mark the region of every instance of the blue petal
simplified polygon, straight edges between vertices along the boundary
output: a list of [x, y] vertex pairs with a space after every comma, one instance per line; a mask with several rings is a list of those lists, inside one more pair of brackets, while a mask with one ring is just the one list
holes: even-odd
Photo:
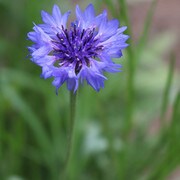
[[29, 32], [27, 35], [29, 39], [30, 40], [34, 42], [38, 41], [37, 40], [37, 34], [34, 32]]
[[107, 39], [116, 33], [118, 28], [119, 24], [118, 20], [115, 19], [110, 21], [107, 21], [106, 18], [104, 18], [101, 23], [99, 29], [99, 31], [97, 37], [99, 34], [100, 41], [103, 41]]
[[60, 28], [61, 25], [61, 12], [58, 6], [56, 5], [53, 6], [52, 15], [55, 21]]
[[89, 21], [93, 19], [95, 17], [95, 13], [94, 6], [91, 4], [89, 4], [87, 8], [86, 8], [84, 12], [85, 20], [89, 20]]
[[73, 78], [69, 78], [68, 80], [67, 78], [67, 86], [68, 90], [76, 92], [76, 91], [78, 87], [78, 79]]
[[116, 34], [113, 35], [108, 39], [98, 44], [103, 46], [103, 50], [102, 54], [104, 52], [111, 57], [116, 58], [118, 58], [122, 56], [122, 54], [121, 50], [127, 47], [129, 45], [126, 42], [126, 41], [129, 37], [129, 36], [122, 34], [123, 30], [125, 30], [125, 28], [121, 28], [117, 30]]
[[70, 11], [69, 11], [63, 15], [61, 19], [61, 25], [65, 27], [66, 29], [66, 25], [69, 15], [70, 15]]
[[95, 17], [94, 21], [97, 26], [98, 28], [102, 22], [103, 21], [105, 21], [103, 20], [107, 18], [107, 11], [106, 13], [105, 9], [103, 13], [98, 15], [98, 16]]
[[123, 49], [122, 45], [121, 48], [117, 47], [108, 48], [105, 50], [106, 54], [113, 58], [120, 58], [122, 55], [122, 51], [119, 49]]
[[120, 33], [124, 32], [127, 28], [127, 26], [122, 26], [124, 27], [120, 27], [118, 30], [118, 33]]
[[93, 28], [97, 26], [97, 20], [95, 16], [95, 13], [94, 8], [92, 4], [90, 4], [85, 10], [83, 13], [77, 4], [76, 9], [76, 15], [78, 24], [78, 28], [79, 27], [82, 29]]
[[55, 63], [55, 57], [53, 56], [46, 55], [48, 56], [41, 57], [36, 60], [37, 59], [33, 59], [33, 60], [36, 64], [40, 66], [44, 66], [49, 65], [47, 66], [53, 65], [54, 61]]
[[84, 67], [81, 71], [81, 81], [86, 80], [88, 84], [92, 86], [96, 91], [99, 91], [101, 87], [102, 89], [104, 86], [104, 80], [108, 79], [99, 72], [95, 71], [91, 68], [87, 67]]
[[80, 8], [79, 5], [76, 5], [76, 15], [77, 19], [82, 20], [84, 19], [84, 17], [83, 13]]
[[48, 34], [45, 33], [42, 28], [36, 25], [33, 27], [33, 28], [36, 33], [36, 35], [37, 39], [43, 42], [47, 42], [47, 43], [51, 42], [51, 39]]
[[42, 72], [41, 77], [44, 77], [42, 78], [46, 79], [52, 76], [52, 69], [48, 66], [43, 66], [42, 68]]
[[43, 46], [41, 47], [32, 53], [32, 57], [35, 59], [37, 59], [44, 56], [49, 54], [49, 52], [53, 49], [51, 47], [47, 46]]
[[67, 76], [62, 73], [62, 75], [54, 78], [53, 82], [52, 83], [56, 88], [56, 89], [60, 88], [65, 81], [66, 81], [67, 77]]
[[48, 13], [44, 11], [41, 11], [41, 14], [43, 22], [52, 26], [56, 26], [55, 22], [52, 16]]
[[36, 50], [35, 48], [31, 46], [32, 47], [27, 47], [29, 52], [32, 53]]
[[103, 69], [103, 70], [111, 73], [120, 72], [121, 70], [119, 69], [123, 66], [119, 64], [115, 64], [111, 59], [109, 55], [105, 53], [104, 53], [100, 56], [100, 60], [104, 62], [105, 64], [104, 68]]

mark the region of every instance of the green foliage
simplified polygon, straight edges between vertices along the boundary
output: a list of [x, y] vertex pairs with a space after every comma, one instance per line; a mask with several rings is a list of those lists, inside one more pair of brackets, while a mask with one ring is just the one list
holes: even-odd
[[[104, 89], [97, 93], [88, 86], [82, 87], [78, 93], [74, 145], [68, 180], [130, 180], [165, 179], [180, 165], [180, 143], [179, 139], [180, 133], [180, 97], [177, 77], [174, 68], [175, 56], [171, 57], [170, 65], [164, 62], [162, 54], [169, 49], [176, 39], [170, 32], [159, 35], [150, 41], [147, 36], [151, 26], [152, 18], [157, 1], [153, 1], [149, 11], [139, 40], [136, 46], [130, 37], [129, 46], [122, 59], [118, 59], [123, 65], [123, 73], [109, 75]], [[40, 23], [40, 10], [45, 9], [50, 11], [53, 3], [58, 3], [64, 12], [68, 9], [73, 9], [74, 3], [70, 1], [36, 1], [20, 0], [10, 1], [0, 0], [0, 18], [1, 22], [0, 37], [0, 179], [5, 180], [29, 180], [34, 179], [53, 180], [60, 179], [63, 172], [66, 153], [67, 149], [69, 108], [69, 94], [65, 87], [60, 88], [58, 97], [50, 80], [39, 79], [40, 69], [26, 58], [27, 52], [26, 47], [28, 43], [25, 35], [31, 30], [32, 22]], [[115, 18], [119, 18], [122, 23], [128, 26], [127, 34], [132, 35], [127, 2], [123, 0], [106, 0], [98, 2], [93, 1], [98, 9], [106, 6]], [[83, 7], [90, 2], [83, 1]]]

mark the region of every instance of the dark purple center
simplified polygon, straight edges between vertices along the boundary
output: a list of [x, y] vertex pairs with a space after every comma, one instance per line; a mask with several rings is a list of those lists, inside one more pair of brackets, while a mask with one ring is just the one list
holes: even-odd
[[63, 66], [67, 66], [72, 63], [75, 67], [75, 72], [77, 75], [80, 71], [83, 65], [90, 66], [90, 59], [93, 58], [97, 58], [99, 53], [102, 51], [103, 46], [98, 45], [98, 39], [95, 38], [96, 34], [96, 33], [95, 29], [86, 29], [81, 30], [80, 28], [77, 28], [75, 24], [69, 29], [71, 30], [64, 29], [63, 25], [62, 28], [62, 33], [58, 33], [57, 35], [58, 41], [54, 42], [57, 48], [54, 48], [53, 54], [54, 54], [57, 58], [58, 59], [56, 63], [58, 67]]

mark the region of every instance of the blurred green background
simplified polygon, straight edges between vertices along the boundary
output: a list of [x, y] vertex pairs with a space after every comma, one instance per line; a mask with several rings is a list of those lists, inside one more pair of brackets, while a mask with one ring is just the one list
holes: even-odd
[[[51, 0], [0, 0], [0, 123], [0, 180], [53, 180], [62, 179], [65, 158], [67, 147], [69, 108], [69, 93], [64, 85], [59, 91], [59, 96], [55, 95], [55, 88], [51, 85], [52, 79], [44, 80], [40, 78], [41, 69], [27, 58], [28, 51], [26, 47], [31, 44], [27, 40], [27, 33], [32, 30], [33, 23], [41, 23], [40, 10], [45, 10], [50, 12], [54, 3], [59, 5], [63, 13], [69, 10], [73, 11], [70, 18], [74, 19], [74, 8], [77, 3], [84, 9], [90, 3], [94, 4], [98, 15], [104, 8], [108, 10], [109, 18], [118, 18], [122, 25], [128, 26], [126, 33], [130, 35], [129, 46], [124, 52], [123, 58], [115, 60], [123, 65], [123, 72], [115, 74], [106, 74], [109, 80], [105, 82], [105, 88], [98, 93], [89, 86], [81, 87], [78, 93], [78, 97], [75, 130], [74, 147], [67, 180], [159, 180], [163, 179], [180, 180], [180, 91], [178, 41], [179, 19], [177, 9], [179, 1], [175, 0], [170, 1], [164, 0], [157, 1], [139, 0], [95, 0], [91, 1]], [[166, 10], [166, 3], [169, 3], [170, 14]]]

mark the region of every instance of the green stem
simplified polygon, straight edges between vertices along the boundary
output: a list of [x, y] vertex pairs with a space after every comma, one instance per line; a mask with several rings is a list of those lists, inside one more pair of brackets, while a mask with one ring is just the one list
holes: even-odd
[[65, 161], [64, 172], [64, 179], [68, 178], [67, 177], [69, 164], [71, 157], [72, 153], [73, 141], [73, 135], [74, 129], [75, 119], [76, 103], [76, 93], [75, 93], [72, 91], [70, 91], [70, 117], [69, 128], [68, 137], [67, 152]]
[[174, 54], [171, 54], [171, 56], [169, 70], [166, 82], [165, 87], [163, 94], [163, 98], [162, 102], [161, 113], [160, 115], [161, 123], [162, 126], [163, 128], [166, 122], [164, 121], [166, 121], [165, 116], [167, 109], [169, 101], [170, 87], [171, 89], [173, 78], [173, 76], [175, 64], [175, 58]]

